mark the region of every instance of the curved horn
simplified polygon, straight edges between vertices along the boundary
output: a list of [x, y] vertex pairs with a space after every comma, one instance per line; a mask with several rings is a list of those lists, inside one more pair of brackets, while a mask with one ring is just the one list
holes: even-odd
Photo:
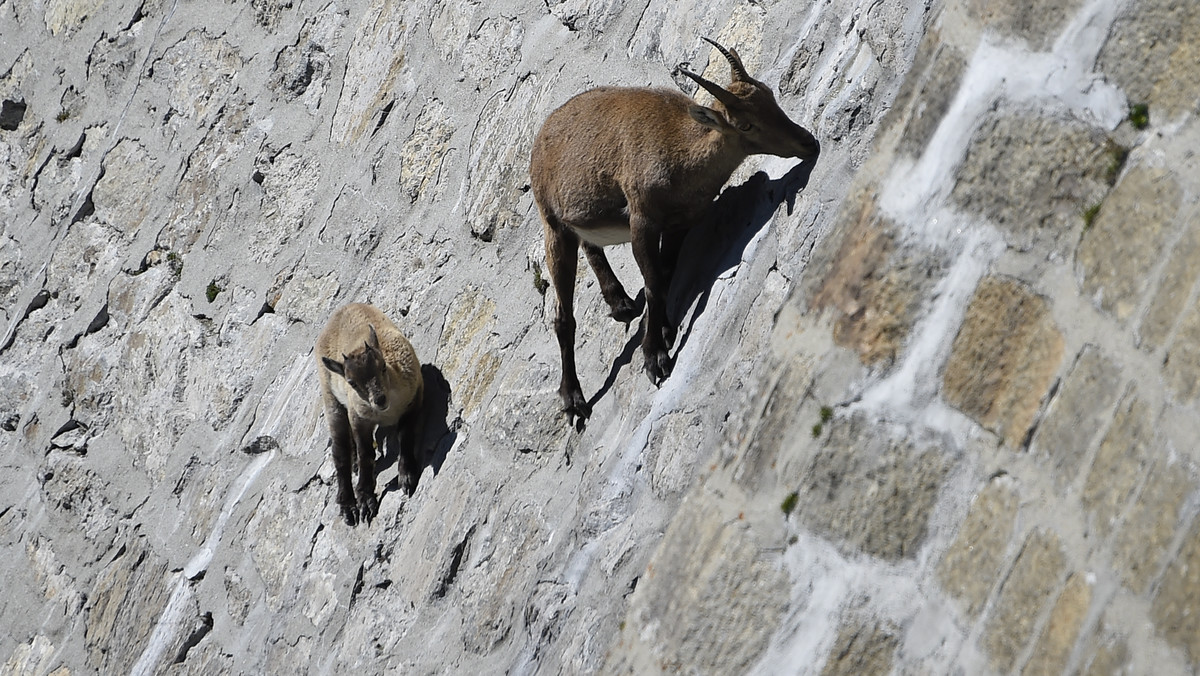
[[738, 100], [735, 95], [716, 84], [706, 79], [702, 76], [689, 70], [685, 65], [691, 65], [685, 62], [676, 67], [678, 71], [696, 82], [711, 94], [727, 108], [738, 106]]
[[726, 48], [714, 41], [706, 37], [701, 38], [709, 43], [714, 47], [726, 58], [730, 65], [731, 69], [731, 76], [734, 81], [740, 81], [753, 82], [753, 78], [750, 77], [739, 57], [736, 50]]

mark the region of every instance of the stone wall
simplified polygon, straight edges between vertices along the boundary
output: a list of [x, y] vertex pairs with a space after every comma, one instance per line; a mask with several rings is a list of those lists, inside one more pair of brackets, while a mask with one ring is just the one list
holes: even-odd
[[[1196, 58], [1200, 10], [1175, 2], [935, 3], [836, 1], [803, 7], [771, 1], [464, 3], [9, 0], [0, 10], [0, 313], [0, 571], [0, 662], [5, 673], [396, 673], [1189, 673], [1200, 667], [1200, 404], [1200, 240]], [[542, 118], [575, 93], [600, 84], [675, 86], [671, 69], [681, 60], [721, 82], [726, 70], [699, 35], [737, 47], [751, 73], [776, 89], [781, 106], [823, 142], [816, 167], [771, 157], [751, 157], [685, 244], [670, 309], [682, 323], [675, 373], [658, 389], [642, 373], [638, 327], [614, 324], [586, 265], [577, 279], [578, 370], [596, 411], [582, 430], [558, 413], [558, 364], [538, 219], [528, 187], [528, 150]], [[380, 462], [380, 515], [370, 527], [348, 528], [338, 517], [311, 346], [332, 309], [353, 299], [376, 303], [397, 321], [427, 365], [429, 463], [412, 498], [397, 488], [395, 461]], [[609, 256], [630, 289], [641, 279], [626, 247]]]

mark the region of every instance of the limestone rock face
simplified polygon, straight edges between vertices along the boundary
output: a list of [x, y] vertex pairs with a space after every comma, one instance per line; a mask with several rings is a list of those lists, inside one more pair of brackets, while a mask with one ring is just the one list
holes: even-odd
[[[1200, 668], [1200, 419], [1199, 12], [1191, 2], [742, 2], [493, 1], [259, 0], [214, 5], [143, 0], [0, 1], [0, 671], [7, 674], [420, 673], [592, 674], [1193, 673]], [[643, 374], [640, 324], [616, 324], [586, 264], [575, 281], [576, 355], [593, 416], [575, 427], [558, 410], [559, 361], [539, 218], [529, 187], [529, 151], [542, 119], [575, 94], [594, 86], [682, 87], [707, 106], [713, 99], [675, 71], [680, 63], [725, 84], [729, 65], [701, 36], [726, 44], [823, 145], [818, 162], [750, 156], [686, 237], [667, 303], [680, 328], [672, 376], [656, 389]], [[380, 440], [376, 520], [351, 529], [340, 519], [312, 344], [333, 309], [350, 300], [375, 303], [406, 333], [424, 364], [423, 471], [413, 496], [402, 490], [394, 447]], [[627, 246], [608, 249], [616, 274], [636, 293], [642, 275]]]

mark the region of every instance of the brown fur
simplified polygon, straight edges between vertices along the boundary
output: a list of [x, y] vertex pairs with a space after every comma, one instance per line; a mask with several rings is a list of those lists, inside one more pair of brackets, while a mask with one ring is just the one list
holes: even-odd
[[573, 302], [578, 250], [581, 243], [614, 318], [626, 324], [637, 316], [635, 305], [611, 270], [601, 247], [631, 240], [633, 253], [644, 280], [646, 303], [643, 348], [648, 374], [656, 385], [668, 376], [673, 365], [667, 352], [674, 342], [676, 328], [667, 322], [665, 300], [685, 229], [702, 217], [725, 181], [748, 155], [760, 153], [814, 160], [820, 146], [809, 132], [791, 121], [776, 102], [769, 88], [748, 76], [736, 52], [713, 43], [730, 62], [733, 83], [726, 90], [685, 69], [679, 69], [719, 99], [712, 109], [701, 106], [677, 91], [637, 88], [598, 88], [581, 93], [547, 116], [531, 152], [531, 186], [544, 223], [547, 266], [559, 301], [554, 323], [563, 365], [560, 393], [567, 415], [587, 418], [591, 407], [583, 397], [575, 367]]
[[[401, 433], [399, 460], [409, 494], [415, 489], [420, 472], [419, 443], [419, 417], [423, 396], [423, 383], [419, 362], [408, 340], [383, 313], [371, 305], [352, 303], [335, 311], [317, 341], [315, 351], [325, 412], [332, 439], [332, 456], [338, 480], [337, 500], [347, 523], [368, 522], [377, 514], [378, 503], [375, 493], [375, 439], [378, 431], [380, 440], [394, 433]], [[352, 464], [358, 464], [358, 481], [352, 490]]]

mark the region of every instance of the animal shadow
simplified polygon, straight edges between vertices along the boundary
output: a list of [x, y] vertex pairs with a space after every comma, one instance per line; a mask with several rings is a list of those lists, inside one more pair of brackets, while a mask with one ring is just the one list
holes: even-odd
[[710, 218], [689, 230], [682, 246], [667, 301], [667, 310], [670, 321], [678, 326], [694, 303], [695, 308], [686, 327], [680, 326], [675, 347], [675, 357], [680, 353], [690, 337], [696, 322], [706, 308], [715, 281], [724, 273], [738, 265], [748, 244], [770, 220], [780, 205], [787, 202], [789, 215], [793, 211], [796, 195], [807, 186], [815, 161], [803, 161], [780, 178], [770, 180], [764, 172], [758, 172], [742, 184], [726, 189], [715, 202]]
[[[440, 370], [432, 364], [422, 364], [421, 369], [424, 386], [424, 393], [419, 422], [416, 457], [418, 466], [414, 470], [419, 476], [427, 466], [432, 467], [435, 475], [439, 473], [449, 451], [456, 440], [462, 421], [457, 415], [450, 421], [452, 397], [450, 385]], [[376, 475], [398, 463], [400, 454], [400, 429], [376, 431], [377, 448], [382, 451], [382, 456], [376, 464]], [[384, 487], [384, 493], [400, 489], [401, 477], [399, 473]]]
[[[685, 238], [668, 294], [667, 309], [669, 320], [678, 325], [694, 302], [696, 308], [687, 327], [680, 327], [675, 347], [675, 357], [679, 354], [691, 334], [696, 321], [705, 309], [715, 281], [720, 275], [739, 264], [746, 247], [786, 200], [790, 215], [797, 194], [807, 186], [815, 161], [805, 161], [795, 166], [784, 176], [772, 180], [763, 172], [758, 172], [741, 185], [726, 189], [715, 202], [709, 218], [691, 228]], [[644, 328], [641, 323], [614, 362], [604, 383], [588, 402], [593, 408], [613, 386], [621, 369], [630, 364], [643, 336]], [[644, 288], [635, 299], [638, 309], [644, 307]]]

